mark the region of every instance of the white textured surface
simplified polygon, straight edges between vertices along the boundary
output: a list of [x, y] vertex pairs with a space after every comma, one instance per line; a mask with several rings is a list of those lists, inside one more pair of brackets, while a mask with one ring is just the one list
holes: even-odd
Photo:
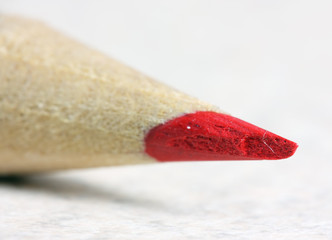
[[[0, 184], [0, 239], [241, 239], [332, 239], [332, 161], [330, 154], [332, 143], [332, 101], [331, 97], [332, 33], [330, 29], [332, 5], [330, 1], [162, 1], [57, 1], [52, 4], [48, 1], [33, 1], [1, 0], [0, 8], [4, 12], [22, 13], [42, 19], [77, 38], [175, 87], [219, 106], [235, 115], [297, 142], [301, 145], [294, 157], [285, 161], [181, 163], [109, 168], [59, 173], [22, 179], [1, 179]], [[194, 71], [199, 67], [201, 72]]]

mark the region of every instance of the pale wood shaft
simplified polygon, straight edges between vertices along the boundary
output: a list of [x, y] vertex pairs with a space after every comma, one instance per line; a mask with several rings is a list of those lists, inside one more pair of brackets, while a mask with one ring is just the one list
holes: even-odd
[[218, 110], [214, 107], [162, 84], [132, 69], [49, 28], [40, 22], [16, 17], [0, 16], [0, 173], [31, 172], [81, 167], [126, 164], [155, 161], [144, 153], [144, 135], [151, 128], [170, 119], [186, 113], [202, 110]]

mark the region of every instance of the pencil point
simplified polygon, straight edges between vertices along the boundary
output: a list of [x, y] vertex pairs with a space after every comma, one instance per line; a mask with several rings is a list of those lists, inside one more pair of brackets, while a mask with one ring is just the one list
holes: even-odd
[[192, 114], [188, 114], [171, 120], [152, 129], [145, 137], [146, 153], [160, 161], [175, 161], [198, 160], [273, 160], [287, 158], [294, 154], [298, 146], [297, 144], [291, 141], [251, 124], [229, 115], [212, 112], [197, 112]]
[[[220, 160], [280, 159], [290, 157], [297, 149], [297, 144], [229, 115], [203, 110], [214, 109], [213, 106], [159, 83], [135, 70], [68, 38], [37, 21], [17, 17], [3, 16], [0, 20], [0, 46], [4, 51], [0, 52], [0, 74], [0, 174], [31, 173], [64, 169], [156, 162], [157, 161]], [[153, 116], [158, 112], [158, 121], [164, 123], [158, 126], [153, 125]], [[171, 116], [180, 116], [170, 121]], [[184, 112], [191, 113], [181, 116]]]

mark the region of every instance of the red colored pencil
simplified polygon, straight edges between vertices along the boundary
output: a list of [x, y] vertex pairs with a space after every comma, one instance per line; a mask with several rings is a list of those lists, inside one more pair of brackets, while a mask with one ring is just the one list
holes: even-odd
[[152, 79], [116, 61], [65, 36], [37, 21], [16, 17], [0, 16], [0, 173], [18, 173], [48, 171], [62, 169], [155, 162], [207, 160], [241, 160], [280, 159], [290, 157], [295, 151], [298, 144], [224, 113], [218, 108], [182, 93]]

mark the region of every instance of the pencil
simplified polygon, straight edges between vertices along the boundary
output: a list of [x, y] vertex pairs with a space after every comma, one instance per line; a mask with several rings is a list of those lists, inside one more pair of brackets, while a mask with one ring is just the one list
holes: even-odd
[[194, 98], [154, 80], [143, 74], [95, 50], [89, 48], [35, 20], [12, 16], [0, 15], [0, 173], [6, 174], [17, 173], [31, 173], [64, 169], [158, 162], [208, 160], [245, 160], [280, 159], [289, 157], [294, 154], [298, 144], [222, 112], [219, 108]]

